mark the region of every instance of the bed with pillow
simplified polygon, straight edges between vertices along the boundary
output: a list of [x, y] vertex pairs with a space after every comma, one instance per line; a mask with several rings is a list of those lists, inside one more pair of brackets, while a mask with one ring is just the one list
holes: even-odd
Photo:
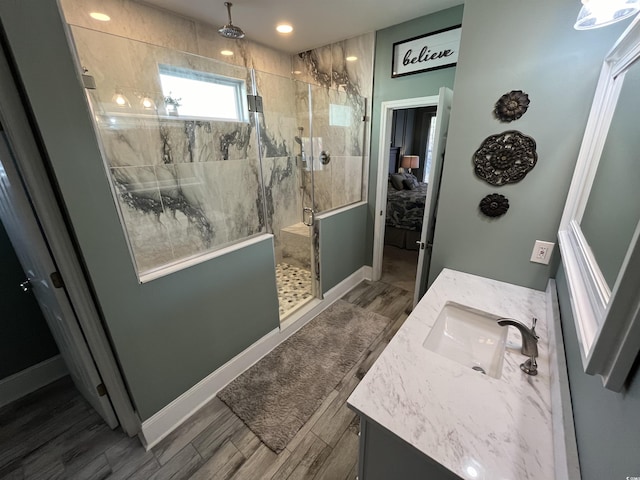
[[387, 191], [387, 206], [385, 232], [385, 244], [409, 250], [417, 250], [419, 246], [415, 243], [420, 240], [427, 188], [427, 183], [419, 182], [411, 173], [391, 173], [389, 177], [389, 183]]

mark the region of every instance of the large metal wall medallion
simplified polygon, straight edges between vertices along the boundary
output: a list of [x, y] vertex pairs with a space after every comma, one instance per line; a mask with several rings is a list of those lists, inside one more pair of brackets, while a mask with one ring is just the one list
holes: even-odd
[[529, 171], [533, 169], [537, 161], [536, 144], [534, 139], [517, 131], [513, 130], [487, 137], [483, 142], [480, 147], [474, 154], [473, 159], [476, 175], [491, 184], [498, 186], [510, 183], [515, 183], [523, 179]]
[[526, 112], [530, 103], [528, 94], [520, 90], [513, 90], [501, 96], [495, 105], [494, 112], [496, 118], [503, 122], [510, 122], [518, 119], [523, 116]]
[[509, 208], [509, 202], [507, 198], [502, 195], [498, 194], [489, 194], [482, 199], [479, 205], [480, 209], [485, 216], [493, 217], [497, 217], [505, 214]]

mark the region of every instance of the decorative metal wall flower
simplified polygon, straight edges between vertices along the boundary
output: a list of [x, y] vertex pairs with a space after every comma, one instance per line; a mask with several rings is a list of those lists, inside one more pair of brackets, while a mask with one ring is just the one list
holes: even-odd
[[480, 209], [485, 216], [493, 217], [497, 217], [505, 214], [509, 208], [509, 202], [507, 198], [502, 195], [498, 194], [489, 194], [482, 199], [479, 205]]
[[476, 175], [493, 185], [499, 186], [520, 181], [536, 164], [537, 160], [536, 143], [534, 139], [519, 132], [513, 130], [490, 136], [485, 139], [478, 150], [474, 154], [473, 159]]
[[528, 108], [530, 102], [528, 94], [520, 90], [514, 90], [501, 96], [495, 105], [494, 114], [501, 122], [510, 122], [518, 119], [524, 115]]

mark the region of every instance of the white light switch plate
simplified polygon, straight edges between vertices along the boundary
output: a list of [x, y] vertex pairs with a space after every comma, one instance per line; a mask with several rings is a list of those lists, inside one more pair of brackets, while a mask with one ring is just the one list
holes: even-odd
[[554, 245], [554, 243], [550, 242], [536, 240], [532, 254], [530, 260], [532, 262], [548, 265], [550, 260]]

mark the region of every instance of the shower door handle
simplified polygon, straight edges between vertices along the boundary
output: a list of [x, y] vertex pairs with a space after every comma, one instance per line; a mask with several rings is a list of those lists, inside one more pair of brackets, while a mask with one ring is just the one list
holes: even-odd
[[303, 223], [308, 226], [313, 226], [315, 221], [315, 212], [312, 208], [308, 207], [304, 207], [303, 210]]

